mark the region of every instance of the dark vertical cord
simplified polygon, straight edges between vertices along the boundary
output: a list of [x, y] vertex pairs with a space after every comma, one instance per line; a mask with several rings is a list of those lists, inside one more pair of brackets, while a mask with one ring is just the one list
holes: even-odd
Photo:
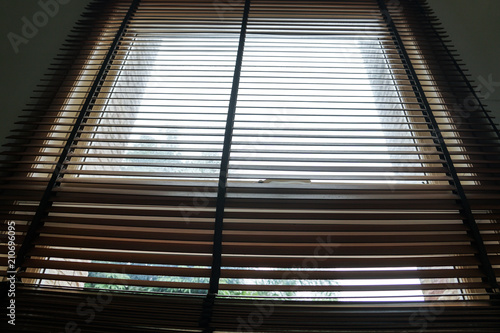
[[32, 247], [32, 243], [38, 235], [38, 231], [44, 224], [43, 219], [52, 203], [51, 198], [53, 194], [53, 190], [58, 186], [61, 174], [75, 140], [78, 140], [78, 132], [85, 123], [85, 119], [93, 107], [93, 105], [98, 97], [100, 89], [109, 71], [130, 20], [139, 5], [140, 0], [133, 0], [112, 43], [88, 94], [70, 133], [42, 197], [26, 234], [26, 236], [16, 257], [16, 270], [23, 266], [27, 254]]
[[221, 274], [222, 250], [223, 225], [226, 197], [230, 155], [234, 125], [235, 116], [243, 57], [248, 19], [250, 8], [250, 0], [246, 0], [244, 8], [235, 67], [226, 123], [218, 186], [213, 243], [212, 266], [208, 293], [203, 304], [203, 308], [200, 320], [200, 325], [204, 330], [205, 333], [209, 333], [214, 331], [210, 327], [214, 304], [216, 296], [219, 290], [219, 282]]
[[432, 136], [435, 137], [434, 141], [438, 146], [443, 158], [443, 164], [448, 170], [452, 181], [450, 182], [459, 198], [458, 202], [461, 207], [460, 211], [465, 225], [469, 228], [469, 234], [473, 239], [473, 245], [478, 252], [477, 256], [480, 262], [480, 268], [485, 275], [489, 285], [495, 290], [488, 290], [496, 293], [500, 292], [500, 287], [497, 281], [495, 272], [488, 257], [488, 253], [485, 246], [470, 205], [453, 162], [445, 141], [419, 79], [396, 26], [384, 0], [377, 0], [382, 15], [389, 29], [403, 65], [404, 65], [408, 78], [413, 87], [414, 93], [420, 105], [423, 114], [428, 124]]

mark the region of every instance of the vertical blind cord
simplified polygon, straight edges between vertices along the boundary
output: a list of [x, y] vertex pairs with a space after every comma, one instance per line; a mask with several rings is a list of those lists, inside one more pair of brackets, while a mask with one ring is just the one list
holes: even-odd
[[379, 6], [382, 14], [390, 31], [393, 36], [394, 42], [399, 51], [401, 57], [407, 70], [409, 80], [411, 81], [414, 88], [415, 95], [421, 107], [431, 132], [435, 137], [434, 141], [438, 144], [444, 159], [443, 164], [447, 169], [452, 179], [450, 182], [459, 198], [458, 202], [461, 208], [460, 211], [463, 217], [463, 222], [469, 229], [469, 233], [473, 240], [472, 245], [477, 249], [480, 262], [480, 268], [486, 276], [487, 281], [494, 290], [489, 290], [489, 292], [496, 293], [500, 292], [500, 287], [496, 279], [496, 275], [488, 256], [486, 248], [467, 197], [464, 190], [443, 136], [440, 129], [416, 72], [413, 66], [397, 28], [384, 0], [378, 0]]
[[250, 7], [250, 0], [246, 0], [242, 20], [237, 54], [230, 98], [226, 123], [218, 184], [213, 243], [212, 263], [208, 294], [203, 304], [203, 308], [200, 320], [200, 325], [206, 333], [212, 332], [210, 325], [215, 299], [219, 289], [219, 284], [221, 273], [222, 249], [223, 224], [227, 189], [227, 181], [229, 169], [229, 164], [235, 116], [243, 57], [247, 26]]
[[85, 118], [91, 110], [99, 93], [99, 89], [104, 81], [103, 79], [107, 74], [118, 49], [120, 41], [124, 35], [128, 24], [133, 14], [136, 10], [141, 0], [133, 0], [112, 43], [102, 64], [90, 90], [87, 95], [85, 101], [62, 150], [43, 195], [40, 201], [20, 249], [16, 257], [15, 270], [21, 268], [31, 247], [33, 242], [37, 236], [38, 231], [44, 224], [43, 218], [44, 218], [47, 210], [51, 205], [51, 198], [61, 176], [61, 172], [64, 164], [67, 160], [72, 146], [80, 128], [84, 123]]

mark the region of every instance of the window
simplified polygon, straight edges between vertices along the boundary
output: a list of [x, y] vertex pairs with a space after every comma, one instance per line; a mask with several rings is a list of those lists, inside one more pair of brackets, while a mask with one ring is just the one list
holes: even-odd
[[[3, 206], [7, 221], [15, 221], [19, 240], [26, 239], [18, 252], [20, 299], [26, 326], [43, 324], [52, 329], [63, 329], [67, 318], [55, 320], [41, 307], [64, 310], [78, 324], [91, 330], [125, 328], [131, 331], [167, 330], [236, 332], [249, 327], [255, 331], [347, 331], [463, 328], [462, 315], [466, 313], [471, 330], [495, 328], [497, 318], [499, 240], [497, 214], [498, 136], [482, 108], [463, 114], [456, 103], [471, 91], [420, 1], [271, 1], [221, 2], [205, 1], [96, 1], [60, 68], [41, 100], [20, 131], [22, 140], [13, 144], [10, 176], [6, 178], [9, 202]], [[111, 295], [90, 322], [78, 312], [79, 298], [100, 297]], [[118, 317], [118, 309], [138, 307], [136, 302], [145, 304], [144, 312]], [[35, 309], [27, 305], [31, 300], [43, 306]], [[257, 314], [263, 319], [258, 325], [251, 318]], [[163, 320], [152, 320], [161, 312]]]

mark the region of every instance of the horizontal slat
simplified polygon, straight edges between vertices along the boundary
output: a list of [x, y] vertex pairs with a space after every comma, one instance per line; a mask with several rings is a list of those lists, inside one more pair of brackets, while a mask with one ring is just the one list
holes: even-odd
[[487, 284], [483, 283], [449, 283], [445, 284], [426, 285], [416, 284], [384, 285], [358, 285], [354, 286], [344, 285], [269, 285], [262, 284], [256, 285], [238, 284], [240, 285], [221, 284], [220, 289], [223, 290], [240, 290], [273, 291], [293, 291], [302, 292], [306, 291], [339, 292], [368, 291], [393, 291], [416, 290], [440, 290], [447, 289], [451, 290], [463, 288], [470, 289], [478, 289], [487, 287]]
[[[450, 283], [448, 284], [424, 285], [417, 285], [413, 284], [407, 285], [402, 284], [396, 285], [365, 285], [361, 286], [337, 285], [250, 285], [239, 285], [221, 284], [221, 290], [232, 290], [277, 291], [327, 291], [331, 292], [350, 291], [363, 291], [367, 290], [380, 291], [426, 290], [458, 289], [462, 288], [473, 289], [483, 288], [487, 286], [485, 283], [458, 283], [454, 284]], [[193, 289], [202, 290], [207, 288], [207, 284], [198, 283], [162, 281], [136, 280], [126, 279], [112, 279], [81, 276], [75, 276], [48, 274], [40, 275], [36, 273], [21, 273], [20, 278], [40, 278], [67, 281], [73, 281], [89, 283], [97, 283], [123, 285], [147, 287], [166, 288]]]
[[[53, 260], [29, 259], [28, 263], [30, 267], [86, 271], [107, 272], [111, 272], [122, 271], [128, 274], [141, 274], [198, 277], [209, 277], [210, 270], [190, 267], [166, 267], [137, 265], [111, 264], [106, 264], [90, 262], [74, 262], [66, 260]], [[360, 271], [333, 270], [323, 271], [308, 270], [304, 271], [276, 270], [229, 269], [224, 269], [222, 273], [222, 278], [277, 279], [291, 280], [296, 279], [314, 280], [315, 279], [383, 279], [388, 277], [387, 271], [364, 270]], [[479, 270], [451, 268], [446, 269], [433, 269], [429, 270], [421, 269], [416, 270], [403, 268], [399, 270], [394, 269], [390, 271], [390, 279], [418, 278], [423, 279], [465, 277], [469, 278], [484, 276]]]
[[[211, 242], [193, 241], [150, 240], [132, 239], [125, 240], [108, 237], [79, 237], [75, 236], [59, 237], [42, 235], [34, 243], [38, 245], [106, 249], [139, 250], [146, 249], [153, 251], [184, 253], [211, 253]], [[345, 255], [349, 256], [362, 255], [422, 255], [445, 254], [475, 254], [476, 250], [471, 245], [461, 245], [445, 244], [426, 242], [409, 245], [402, 243], [393, 243], [389, 245], [373, 243], [335, 243], [331, 245], [337, 255]], [[318, 243], [308, 244], [282, 243], [251, 243], [223, 242], [223, 252], [229, 254], [268, 255], [311, 255], [318, 248]]]
[[36, 247], [29, 253], [30, 256], [43, 257], [65, 258], [69, 258], [87, 260], [93, 260], [140, 263], [151, 264], [200, 266], [205, 267], [210, 266], [211, 262], [211, 256], [207, 254], [165, 254], [146, 250], [136, 251], [129, 251], [125, 252], [121, 251], [106, 251], [78, 250], [56, 249], [52, 249], [44, 247]]
[[187, 253], [212, 254], [212, 244], [208, 241], [170, 241], [142, 240], [138, 239], [130, 240], [119, 240], [111, 238], [97, 237], [80, 237], [70, 236], [64, 237], [46, 236], [42, 235], [33, 243], [37, 245], [54, 246], [77, 248], [111, 249], [120, 250], [133, 250], [140, 251], [144, 249], [151, 251], [179, 253]]
[[[166, 254], [149, 251], [120, 251], [116, 252], [103, 250], [99, 251], [58, 249], [40, 248], [36, 247], [30, 252], [30, 256], [80, 259], [85, 260], [98, 260], [122, 262], [144, 263], [170, 265], [209, 266], [211, 262], [211, 255], [189, 254]], [[344, 258], [340, 257], [318, 261], [318, 267], [323, 268], [365, 268], [369, 267], [378, 268], [403, 267], [461, 266], [477, 266], [479, 262], [475, 256], [452, 255], [446, 256], [432, 255], [434, 256], [402, 256], [386, 257], [382, 256], [352, 257]], [[223, 255], [223, 267], [260, 267], [293, 268], [297, 263], [312, 258], [297, 256], [255, 256], [251, 257], [234, 255], [229, 256]]]
[[200, 283], [179, 282], [163, 281], [140, 280], [109, 278], [104, 278], [80, 276], [76, 276], [53, 274], [41, 274], [25, 272], [18, 275], [20, 278], [52, 280], [59, 281], [68, 281], [90, 283], [135, 286], [143, 287], [164, 288], [193, 289], [200, 290], [207, 289], [208, 284]]
[[[264, 232], [284, 231], [305, 233], [305, 231], [327, 233], [327, 232], [356, 234], [366, 232], [404, 233], [419, 232], [423, 233], [434, 232], [448, 232], [453, 233], [466, 231], [466, 228], [458, 218], [455, 223], [445, 223], [445, 219], [429, 218], [425, 221], [425, 216], [420, 220], [405, 220], [401, 213], [390, 218], [398, 222], [391, 223], [385, 220], [375, 220], [373, 214], [366, 218], [365, 224], [354, 219], [359, 217], [342, 214], [337, 218], [332, 214], [331, 219], [321, 220], [322, 214], [309, 212], [308, 217], [282, 220], [265, 218], [259, 218], [258, 214], [248, 213], [246, 219], [236, 220], [226, 219], [226, 231], [260, 231]], [[79, 224], [101, 226], [113, 226], [151, 228], [171, 228], [184, 230], [197, 229], [205, 230], [213, 228], [213, 221], [196, 220], [195, 218], [202, 218], [201, 212], [197, 211], [190, 212], [185, 211], [185, 218], [189, 218], [189, 223], [182, 219], [176, 218], [174, 213], [168, 218], [161, 216], [169, 214], [160, 210], [151, 212], [154, 216], [149, 216], [145, 214], [139, 218], [128, 215], [125, 211], [118, 212], [114, 215], [99, 215], [99, 209], [93, 214], [64, 214], [60, 213], [55, 216], [46, 217], [46, 222], [63, 223], [68, 227], [74, 224]], [[497, 228], [496, 224], [480, 225], [480, 229]], [[113, 210], [107, 212], [112, 214]], [[251, 218], [255, 215], [255, 220]], [[342, 219], [351, 218], [346, 220]]]
[[[224, 231], [224, 240], [228, 242], [276, 243], [291, 242], [298, 244], [317, 244], [319, 239], [327, 237], [329, 242], [334, 243], [406, 243], [420, 242], [431, 243], [467, 242], [472, 240], [466, 234], [426, 232], [406, 234], [401, 232], [373, 232], [369, 233], [357, 232], [346, 233], [338, 232], [329, 232], [325, 230], [321, 232], [265, 231]], [[39, 231], [43, 234], [89, 236], [97, 237], [130, 238], [164, 240], [210, 241], [212, 234], [209, 230], [184, 229], [156, 228], [149, 230], [143, 227], [125, 228], [114, 226], [110, 228], [96, 227], [85, 225], [71, 228], [62, 226], [46, 226]]]

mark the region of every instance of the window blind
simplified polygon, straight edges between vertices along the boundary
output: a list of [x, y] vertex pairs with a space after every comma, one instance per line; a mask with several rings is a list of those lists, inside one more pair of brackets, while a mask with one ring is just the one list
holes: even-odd
[[[4, 235], [15, 221], [18, 324], [25, 329], [62, 330], [75, 327], [94, 332], [147, 332], [155, 330], [197, 332], [286, 331], [407, 332], [495, 332], [498, 328], [498, 283], [500, 242], [498, 218], [498, 130], [479, 100], [470, 105], [473, 88], [424, 1], [205, 1], [115, 0], [93, 2], [69, 38], [11, 138], [4, 165], [3, 199]], [[84, 310], [87, 299], [99, 302], [92, 315]], [[2, 252], [3, 275], [8, 277], [7, 256]]]

